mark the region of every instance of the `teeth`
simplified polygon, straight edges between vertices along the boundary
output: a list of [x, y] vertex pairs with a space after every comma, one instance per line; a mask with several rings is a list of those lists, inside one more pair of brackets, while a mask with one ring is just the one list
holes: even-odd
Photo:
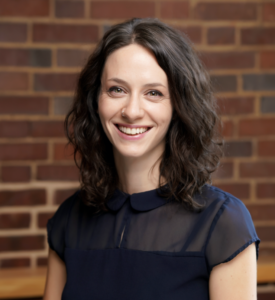
[[134, 135], [142, 133], [148, 130], [149, 129], [144, 127], [138, 128], [132, 128], [120, 126], [118, 127], [121, 132], [122, 130], [122, 132], [130, 135]]

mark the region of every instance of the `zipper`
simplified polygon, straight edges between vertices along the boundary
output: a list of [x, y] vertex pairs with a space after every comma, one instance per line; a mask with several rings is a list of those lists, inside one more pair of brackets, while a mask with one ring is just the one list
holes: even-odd
[[120, 241], [118, 248], [120, 248], [120, 247], [123, 237], [126, 225], [124, 225], [123, 232], [122, 230]]

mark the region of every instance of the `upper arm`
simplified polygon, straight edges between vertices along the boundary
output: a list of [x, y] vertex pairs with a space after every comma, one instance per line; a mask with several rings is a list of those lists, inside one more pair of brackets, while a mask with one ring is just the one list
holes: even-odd
[[48, 266], [47, 275], [45, 288], [43, 300], [60, 300], [66, 281], [67, 277], [65, 264], [57, 254], [55, 251], [50, 248], [49, 247]]
[[210, 300], [257, 300], [257, 271], [256, 250], [255, 243], [253, 243], [228, 262], [219, 264], [213, 268], [210, 274], [209, 287]]

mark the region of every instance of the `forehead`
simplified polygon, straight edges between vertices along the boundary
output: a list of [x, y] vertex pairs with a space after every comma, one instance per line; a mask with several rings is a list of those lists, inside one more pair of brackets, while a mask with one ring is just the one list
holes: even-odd
[[130, 45], [120, 48], [109, 55], [106, 60], [103, 72], [103, 78], [107, 80], [112, 77], [120, 77], [126, 81], [131, 80], [137, 80], [137, 78], [141, 80], [148, 80], [157, 79], [162, 81], [162, 83], [167, 84], [167, 78], [166, 74], [163, 70], [159, 65], [153, 53], [148, 49], [140, 45], [136, 44], [130, 44]]

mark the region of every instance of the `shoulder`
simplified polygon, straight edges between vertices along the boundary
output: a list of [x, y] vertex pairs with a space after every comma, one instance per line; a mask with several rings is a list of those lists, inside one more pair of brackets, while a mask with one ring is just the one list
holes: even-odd
[[51, 219], [48, 220], [48, 226], [52, 225], [55, 222], [64, 223], [65, 220], [68, 219], [68, 218], [73, 207], [79, 200], [80, 192], [80, 190], [77, 190], [77, 191], [63, 201], [58, 207]]
[[212, 195], [212, 201], [209, 207], [215, 203], [214, 207], [217, 206], [213, 219], [212, 219], [205, 246], [207, 259], [209, 264], [211, 270], [216, 265], [220, 263], [229, 261], [251, 244], [251, 243], [256, 242], [257, 257], [258, 259], [259, 244], [260, 240], [258, 237], [251, 215], [245, 204], [239, 199], [233, 195], [218, 188], [212, 186], [208, 188], [208, 193]]
[[233, 195], [218, 188], [214, 186], [207, 185], [205, 186], [201, 195], [205, 199], [206, 203], [205, 213], [208, 217], [208, 219], [211, 223], [209, 234], [209, 238], [214, 231], [218, 232], [222, 234], [226, 232], [230, 232], [233, 237], [233, 233], [238, 234], [244, 234], [244, 232], [249, 232], [250, 235], [256, 237], [255, 229], [251, 214], [245, 204], [238, 198]]
[[198, 197], [204, 200], [206, 204], [206, 208], [210, 206], [214, 207], [219, 207], [219, 211], [217, 211], [217, 213], [221, 213], [222, 211], [226, 209], [226, 210], [231, 209], [229, 210], [233, 213], [235, 208], [236, 211], [241, 211], [245, 213], [249, 213], [249, 212], [245, 204], [240, 199], [229, 193], [217, 187], [210, 185], [206, 184], [202, 189], [201, 193]]
[[47, 238], [50, 248], [54, 250], [59, 256], [64, 261], [64, 250], [66, 243], [66, 229], [71, 212], [74, 205], [77, 201], [79, 197], [79, 190], [62, 202], [52, 217], [48, 220], [47, 225]]
[[254, 225], [251, 214], [246, 206], [243, 201], [231, 194], [220, 189], [216, 187], [212, 186], [211, 189], [218, 199], [220, 199], [222, 203], [219, 210], [216, 215], [213, 224], [213, 228], [219, 219], [219, 225], [224, 227], [233, 229], [238, 230], [241, 228], [245, 228], [251, 232], [252, 236], [255, 231]]
[[80, 190], [77, 190], [77, 191], [63, 201], [59, 206], [57, 210], [58, 211], [63, 212], [67, 212], [65, 211], [71, 210], [71, 209], [80, 199]]

